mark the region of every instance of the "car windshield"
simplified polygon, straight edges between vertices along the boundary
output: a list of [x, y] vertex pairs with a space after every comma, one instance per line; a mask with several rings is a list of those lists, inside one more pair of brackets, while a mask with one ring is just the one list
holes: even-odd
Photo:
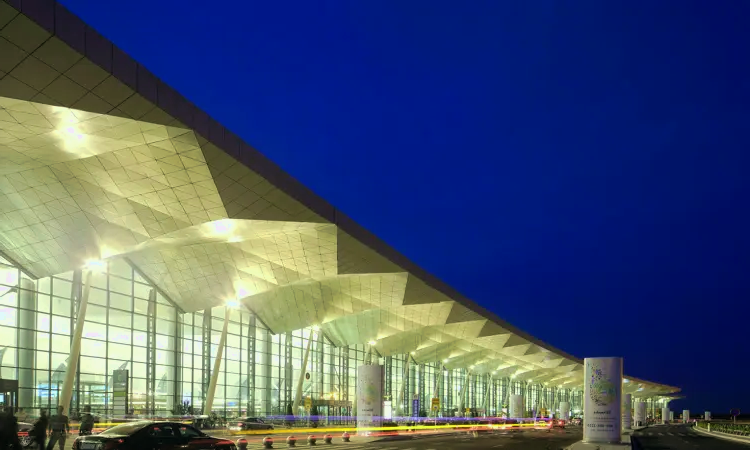
[[137, 422], [133, 423], [125, 423], [117, 425], [106, 430], [99, 434], [103, 435], [107, 435], [128, 436], [142, 429], [149, 422]]

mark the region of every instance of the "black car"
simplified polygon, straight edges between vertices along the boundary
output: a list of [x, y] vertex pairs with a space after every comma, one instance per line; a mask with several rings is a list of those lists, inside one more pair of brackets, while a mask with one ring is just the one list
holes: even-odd
[[29, 423], [22, 422], [18, 422], [18, 431], [19, 441], [23, 449], [30, 448], [38, 448], [35, 439], [29, 434], [33, 428], [33, 424]]
[[264, 430], [269, 430], [274, 429], [273, 424], [264, 422], [263, 419], [255, 417], [245, 417], [234, 420], [230, 420], [228, 423], [228, 429], [231, 431]]
[[201, 449], [224, 450], [236, 450], [235, 444], [229, 440], [211, 437], [203, 433], [192, 426], [176, 422], [168, 422], [140, 421], [121, 424], [112, 427], [99, 434], [79, 437], [73, 442], [73, 450], [197, 450]]

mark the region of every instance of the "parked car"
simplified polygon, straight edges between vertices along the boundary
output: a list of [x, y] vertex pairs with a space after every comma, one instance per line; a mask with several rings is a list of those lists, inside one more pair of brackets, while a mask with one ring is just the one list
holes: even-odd
[[37, 448], [38, 446], [35, 441], [33, 437], [28, 434], [33, 428], [33, 424], [24, 422], [18, 422], [18, 434], [21, 445], [23, 449], [32, 448]]
[[171, 422], [140, 421], [120, 424], [106, 430], [99, 434], [80, 437], [76, 438], [72, 446], [72, 450], [140, 450], [144, 449], [165, 450], [198, 450], [202, 449], [223, 450], [237, 450], [235, 444], [229, 440], [212, 437], [187, 424]]
[[243, 417], [230, 422], [228, 428], [231, 431], [240, 431], [263, 430], [270, 430], [274, 429], [274, 425], [266, 422], [262, 419], [257, 417]]

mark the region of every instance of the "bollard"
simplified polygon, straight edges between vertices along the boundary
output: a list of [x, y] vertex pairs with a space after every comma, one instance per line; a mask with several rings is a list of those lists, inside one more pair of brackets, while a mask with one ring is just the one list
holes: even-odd
[[317, 445], [316, 444], [317, 439], [314, 435], [310, 435], [307, 440], [308, 444], [308, 445], [313, 446]]
[[264, 437], [262, 441], [264, 448], [272, 449], [273, 447], [273, 438], [271, 437]]
[[327, 433], [324, 437], [324, 440], [326, 444], [332, 444], [332, 435], [328, 434]]
[[248, 445], [248, 441], [246, 439], [242, 438], [241, 438], [236, 441], [236, 446], [238, 450], [246, 450]]
[[350, 442], [350, 436], [348, 432], [344, 432], [342, 435], [342, 441], [345, 442]]
[[290, 447], [295, 447], [296, 445], [296, 437], [294, 436], [289, 436], [286, 440], [287, 445]]

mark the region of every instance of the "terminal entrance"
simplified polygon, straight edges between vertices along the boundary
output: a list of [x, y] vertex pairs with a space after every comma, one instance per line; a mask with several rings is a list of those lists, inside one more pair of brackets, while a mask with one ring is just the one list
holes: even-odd
[[316, 406], [321, 422], [325, 421], [326, 424], [333, 425], [345, 425], [350, 423], [353, 419], [351, 415], [352, 402], [348, 401], [334, 400], [313, 400], [313, 404]]
[[12, 380], [0, 379], [0, 406], [3, 410], [8, 407], [13, 408], [14, 412], [18, 405], [18, 380]]

